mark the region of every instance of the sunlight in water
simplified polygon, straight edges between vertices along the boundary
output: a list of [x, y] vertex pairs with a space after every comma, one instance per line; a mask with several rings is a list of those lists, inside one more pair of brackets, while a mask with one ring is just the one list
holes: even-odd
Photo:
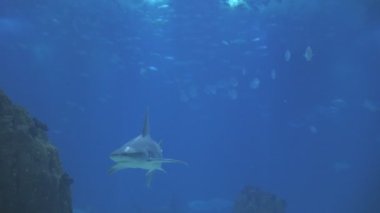
[[149, 7], [162, 9], [167, 8], [169, 8], [169, 0], [116, 0], [116, 1], [122, 8], [135, 10], [139, 10], [147, 6]]
[[146, 3], [150, 5], [163, 5], [168, 3], [168, 0], [145, 0]]
[[243, 0], [227, 0], [226, 3], [227, 3], [229, 7], [234, 8], [238, 7], [239, 6], [246, 5], [246, 2]]

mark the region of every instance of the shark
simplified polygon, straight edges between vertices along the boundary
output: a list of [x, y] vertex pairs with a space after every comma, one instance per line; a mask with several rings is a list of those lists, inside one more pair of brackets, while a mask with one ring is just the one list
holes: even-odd
[[134, 138], [130, 140], [122, 146], [112, 152], [110, 156], [111, 160], [116, 163], [110, 168], [109, 173], [112, 174], [118, 171], [131, 168], [147, 170], [146, 174], [147, 180], [147, 186], [149, 187], [153, 178], [153, 174], [157, 171], [166, 172], [162, 167], [162, 164], [167, 163], [178, 163], [187, 165], [187, 163], [183, 161], [173, 159], [165, 158], [163, 156], [163, 151], [159, 143], [158, 143], [150, 136], [150, 132], [148, 112], [145, 116], [143, 129], [141, 134]]

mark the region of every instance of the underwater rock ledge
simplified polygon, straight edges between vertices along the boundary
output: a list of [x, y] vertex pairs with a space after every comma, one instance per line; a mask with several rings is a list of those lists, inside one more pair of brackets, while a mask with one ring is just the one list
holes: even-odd
[[236, 201], [234, 206], [233, 213], [285, 213], [286, 202], [275, 195], [268, 192], [263, 191], [258, 188], [250, 186], [246, 186], [241, 192]]
[[63, 169], [60, 162], [57, 149], [49, 142], [47, 135], [47, 126], [37, 119], [32, 117], [22, 108], [13, 104], [9, 98], [0, 90], [0, 213], [72, 213], [71, 194], [70, 186], [73, 181]]

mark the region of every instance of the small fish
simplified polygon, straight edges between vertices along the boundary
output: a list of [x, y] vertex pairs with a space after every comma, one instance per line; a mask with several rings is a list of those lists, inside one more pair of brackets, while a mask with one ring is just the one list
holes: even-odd
[[173, 56], [165, 56], [164, 58], [167, 60], [175, 60], [175, 57]]
[[290, 50], [287, 49], [285, 52], [284, 57], [285, 61], [288, 62], [289, 62], [291, 58], [291, 54]]
[[318, 129], [313, 125], [310, 125], [309, 127], [309, 131], [313, 134], [317, 134], [318, 133]]
[[165, 4], [161, 5], [157, 8], [160, 9], [164, 9], [169, 8], [169, 5], [168, 4]]
[[259, 88], [260, 84], [260, 80], [258, 78], [254, 78], [250, 83], [250, 87], [251, 89], [255, 89]]
[[306, 60], [306, 61], [310, 62], [312, 60], [313, 54], [313, 53], [312, 49], [309, 45], [305, 50], [304, 56]]
[[276, 71], [277, 70], [273, 69], [271, 71], [271, 76], [272, 80], [275, 80], [277, 76]]
[[362, 106], [366, 109], [372, 112], [376, 112], [380, 110], [380, 106], [374, 102], [370, 100], [366, 99], [368, 100], [365, 100]]
[[227, 46], [229, 45], [229, 42], [225, 40], [223, 40], [222, 43], [223, 44]]
[[148, 69], [150, 71], [158, 71], [158, 68], [154, 66], [149, 66]]
[[261, 41], [261, 38], [260, 37], [256, 37], [252, 39], [253, 42], [257, 42]]
[[17, 19], [13, 18], [9, 18], [3, 17], [0, 16], [0, 36], [5, 35], [11, 36], [14, 35], [18, 35], [26, 32], [24, 31], [28, 29], [29, 29], [29, 25], [24, 21]]
[[247, 70], [244, 68], [243, 67], [242, 71], [241, 71], [243, 76], [245, 76], [247, 74]]
[[256, 48], [260, 50], [264, 50], [268, 49], [268, 46], [267, 45], [262, 45]]

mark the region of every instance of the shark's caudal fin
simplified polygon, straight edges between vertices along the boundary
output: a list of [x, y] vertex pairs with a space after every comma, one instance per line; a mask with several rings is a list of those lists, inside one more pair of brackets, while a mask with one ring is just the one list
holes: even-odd
[[145, 116], [144, 125], [142, 133], [142, 136], [149, 136], [150, 134], [149, 119], [148, 111], [147, 109]]

